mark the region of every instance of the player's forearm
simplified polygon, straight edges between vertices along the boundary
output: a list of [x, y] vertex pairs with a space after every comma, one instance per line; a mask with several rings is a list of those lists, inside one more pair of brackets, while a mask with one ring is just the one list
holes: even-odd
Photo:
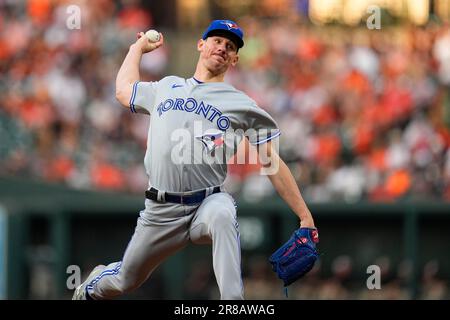
[[301, 222], [301, 227], [314, 227], [314, 222], [311, 213], [308, 208], [301, 194], [296, 182], [289, 169], [282, 159], [281, 159], [276, 155], [277, 159], [273, 159], [279, 161], [279, 167], [278, 171], [274, 174], [269, 176], [269, 178], [282, 199], [286, 202], [299, 218]]
[[116, 78], [116, 96], [119, 101], [123, 104], [127, 104], [131, 96], [132, 86], [135, 82], [140, 80], [139, 67], [143, 52], [136, 44], [132, 44], [120, 68]]

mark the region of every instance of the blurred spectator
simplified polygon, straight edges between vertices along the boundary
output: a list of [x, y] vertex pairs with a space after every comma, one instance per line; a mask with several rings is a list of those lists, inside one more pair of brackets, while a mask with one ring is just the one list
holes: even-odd
[[438, 74], [442, 83], [446, 85], [450, 85], [450, 29], [443, 29], [438, 36], [435, 41], [433, 49], [433, 53], [435, 58], [438, 62], [439, 66], [438, 67]]
[[121, 2], [123, 6], [118, 15], [118, 23], [119, 27], [124, 28], [131, 28], [135, 30], [146, 30], [150, 29], [153, 25], [152, 17], [150, 13], [142, 8], [139, 0], [125, 0]]
[[369, 289], [367, 288], [361, 289], [357, 298], [367, 300], [367, 299], [399, 300], [409, 299], [408, 291], [405, 287], [405, 282], [407, 281], [409, 274], [408, 264], [404, 263], [399, 264], [397, 273], [390, 258], [386, 256], [381, 256], [375, 260], [374, 264], [380, 268], [380, 288]]
[[332, 299], [350, 299], [350, 293], [345, 284], [349, 279], [352, 273], [352, 267], [353, 263], [351, 257], [346, 255], [342, 255], [335, 258], [332, 263], [332, 277], [323, 282], [321, 287], [318, 293], [318, 299], [323, 299], [327, 300]]
[[[253, 300], [261, 300], [272, 299], [274, 296], [274, 288], [278, 280], [272, 271], [270, 265], [267, 261], [267, 258], [264, 256], [256, 256], [251, 258], [247, 263], [248, 269], [246, 277], [243, 279], [245, 287], [245, 293], [246, 299]], [[282, 285], [279, 286], [279, 292], [283, 291], [282, 290]]]
[[433, 300], [449, 299], [449, 291], [448, 286], [445, 280], [439, 277], [439, 262], [436, 260], [431, 260], [426, 263], [423, 269], [422, 281], [420, 299]]
[[194, 263], [189, 277], [186, 281], [184, 285], [184, 295], [192, 299], [200, 300], [213, 299], [217, 299], [219, 294], [215, 284], [214, 275], [212, 272], [212, 268], [211, 263], [207, 260], [201, 260]]

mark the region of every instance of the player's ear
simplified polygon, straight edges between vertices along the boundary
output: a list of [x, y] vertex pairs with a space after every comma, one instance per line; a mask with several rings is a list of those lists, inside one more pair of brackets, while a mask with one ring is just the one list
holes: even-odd
[[236, 66], [239, 60], [239, 56], [237, 53], [232, 59], [231, 64], [233, 67]]
[[204, 46], [205, 42], [205, 40], [201, 39], [199, 39], [197, 45], [197, 50], [200, 51], [201, 51], [203, 46]]

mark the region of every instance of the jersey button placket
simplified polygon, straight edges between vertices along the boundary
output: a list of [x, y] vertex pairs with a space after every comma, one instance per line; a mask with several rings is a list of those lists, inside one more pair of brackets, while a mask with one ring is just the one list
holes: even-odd
[[[186, 169], [184, 161], [182, 161], [180, 165], [181, 167], [181, 173], [182, 171], [181, 178], [181, 188], [183, 191], [183, 184], [185, 176]], [[187, 130], [190, 126], [189, 122], [187, 121], [186, 120], [183, 124], [183, 128]], [[182, 147], [183, 151], [182, 149], [183, 155], [186, 151], [186, 145], [185, 145]], [[184, 204], [182, 203], [181, 203], [182, 205]]]

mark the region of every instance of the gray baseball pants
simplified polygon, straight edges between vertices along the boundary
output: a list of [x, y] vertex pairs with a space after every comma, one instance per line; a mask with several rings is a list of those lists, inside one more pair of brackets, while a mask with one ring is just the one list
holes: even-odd
[[232, 300], [243, 300], [243, 285], [241, 275], [241, 254], [239, 233], [234, 199], [227, 193], [221, 192], [208, 196], [201, 204], [193, 205], [186, 205], [170, 203], [160, 203], [146, 199], [146, 209], [141, 212], [134, 233], [124, 254], [122, 261], [112, 263], [106, 266], [100, 275], [93, 279], [89, 288], [89, 295], [94, 299], [107, 299], [119, 296], [132, 291], [143, 284], [160, 263], [191, 242], [195, 244], [212, 244], [213, 267], [220, 293], [221, 299]]

